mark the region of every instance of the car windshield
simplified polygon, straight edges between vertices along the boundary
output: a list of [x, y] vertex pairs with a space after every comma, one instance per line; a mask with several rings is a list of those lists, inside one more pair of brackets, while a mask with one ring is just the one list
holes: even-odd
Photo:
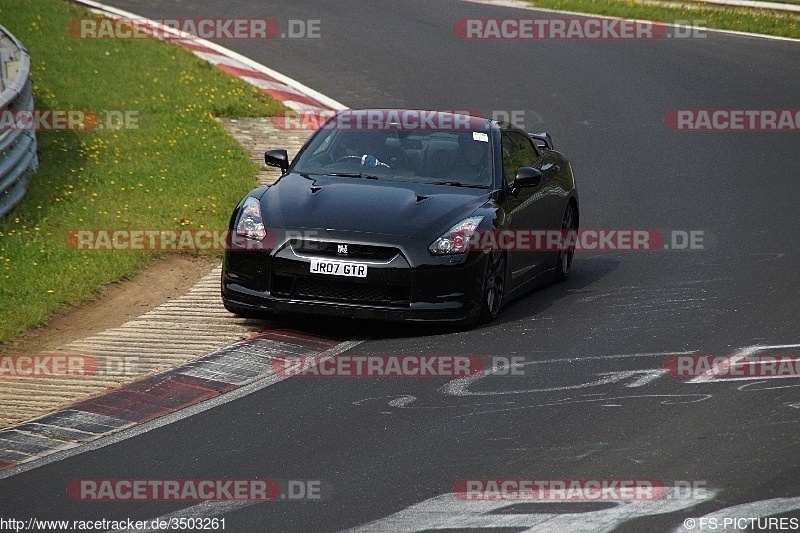
[[489, 131], [426, 129], [356, 129], [330, 128], [321, 130], [294, 163], [293, 171], [301, 174], [342, 176], [346, 177], [442, 184], [446, 185], [488, 188], [492, 182], [492, 148]]

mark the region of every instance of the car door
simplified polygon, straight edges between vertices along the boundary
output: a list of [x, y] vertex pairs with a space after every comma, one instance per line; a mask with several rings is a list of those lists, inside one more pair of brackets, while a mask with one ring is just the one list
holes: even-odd
[[[534, 141], [525, 133], [524, 138], [533, 145], [540, 157], [534, 166], [542, 172], [542, 180], [540, 188], [536, 215], [540, 229], [560, 230], [562, 220], [566, 205], [567, 193], [570, 187], [564, 185], [568, 180], [569, 172], [568, 165], [562, 156], [557, 152], [550, 150], [538, 148]], [[543, 262], [543, 270], [547, 270], [555, 266], [558, 250], [549, 245], [548, 251], [544, 252], [539, 259]]]
[[[542, 155], [527, 135], [511, 130], [504, 130], [501, 135], [503, 177], [508, 191], [506, 210], [508, 227], [516, 232], [552, 229], [552, 222], [544, 205], [547, 201], [546, 186], [549, 175], [543, 174], [542, 183], [536, 186], [512, 189], [515, 175], [520, 167], [529, 166], [542, 170]], [[549, 252], [545, 249], [536, 249], [534, 239], [529, 239], [531, 249], [525, 250], [511, 249], [507, 255], [510, 289], [520, 285], [553, 266], [555, 261], [553, 252]]]

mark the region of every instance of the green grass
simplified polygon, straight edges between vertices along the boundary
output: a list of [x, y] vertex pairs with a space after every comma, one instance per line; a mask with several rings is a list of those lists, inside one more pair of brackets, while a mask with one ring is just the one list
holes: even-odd
[[659, 1], [646, 3], [632, 0], [528, 0], [529, 5], [535, 7], [636, 19], [660, 21], [666, 23], [681, 21], [704, 21], [703, 27], [796, 38], [800, 38], [800, 14], [759, 9], [739, 8], [698, 3], [692, 4], [687, 2], [685, 7], [668, 7], [672, 2]]
[[3, 343], [30, 328], [47, 322], [55, 312], [96, 296], [104, 284], [126, 278], [152, 260], [159, 252], [137, 251], [77, 251], [65, 245], [65, 232], [78, 229], [224, 229], [233, 206], [254, 184], [256, 168], [241, 147], [212, 116], [269, 116], [283, 106], [257, 89], [231, 77], [176, 46], [153, 40], [76, 40], [66, 32], [70, 19], [93, 16], [83, 9], [60, 0], [4, 0], [0, 5], [0, 21], [30, 50], [35, 102], [37, 109], [65, 110], [88, 109], [100, 114], [107, 110], [135, 111], [140, 118], [137, 129], [38, 132], [40, 170], [31, 180], [28, 194], [18, 207], [0, 220], [0, 350]]

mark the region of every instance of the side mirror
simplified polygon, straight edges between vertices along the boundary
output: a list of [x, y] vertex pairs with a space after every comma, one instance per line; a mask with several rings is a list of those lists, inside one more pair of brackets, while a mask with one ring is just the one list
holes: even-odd
[[287, 151], [284, 149], [274, 149], [265, 152], [265, 161], [266, 165], [279, 168], [285, 173], [289, 166], [288, 155]]
[[520, 167], [517, 172], [513, 184], [514, 189], [525, 187], [534, 187], [539, 185], [542, 181], [542, 174], [538, 169], [531, 167]]

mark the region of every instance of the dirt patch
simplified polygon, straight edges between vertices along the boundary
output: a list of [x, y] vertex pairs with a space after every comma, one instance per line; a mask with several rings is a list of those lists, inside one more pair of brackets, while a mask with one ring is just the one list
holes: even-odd
[[47, 325], [32, 329], [1, 348], [6, 352], [34, 354], [52, 350], [69, 343], [120, 325], [149, 311], [153, 308], [185, 293], [221, 261], [217, 258], [195, 257], [181, 255], [167, 255], [162, 259], [157, 259], [130, 279], [106, 285], [103, 295], [81, 306], [72, 308], [53, 318]]

